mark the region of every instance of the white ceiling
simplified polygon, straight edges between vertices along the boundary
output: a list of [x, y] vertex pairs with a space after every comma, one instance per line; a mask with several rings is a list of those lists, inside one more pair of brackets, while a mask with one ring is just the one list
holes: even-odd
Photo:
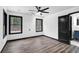
[[[32, 12], [28, 10], [35, 10], [37, 9], [33, 6], [4, 6], [4, 8], [10, 11], [22, 13], [26, 13], [31, 14], [36, 13], [38, 12]], [[42, 6], [41, 5], [42, 9], [48, 7], [49, 7], [49, 9], [45, 11], [50, 12], [49, 14], [53, 14], [61, 11], [75, 7], [76, 6]], [[42, 15], [46, 15], [48, 14], [44, 14]]]

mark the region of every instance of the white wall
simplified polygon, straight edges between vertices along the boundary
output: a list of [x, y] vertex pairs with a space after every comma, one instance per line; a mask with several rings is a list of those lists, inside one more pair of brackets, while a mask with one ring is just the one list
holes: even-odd
[[[22, 16], [23, 17], [23, 33], [22, 34], [11, 34], [9, 35], [8, 40], [18, 39], [18, 38], [25, 38], [25, 37], [30, 37], [30, 36], [38, 36], [38, 35], [43, 35], [43, 32], [36, 32], [35, 30], [37, 29], [35, 29], [36, 24], [35, 23], [36, 22], [36, 18], [38, 18], [37, 16], [33, 16], [28, 14], [20, 14], [21, 13], [11, 12], [9, 13], [9, 15], [17, 15], [17, 16]], [[40, 17], [39, 18], [40, 18]]]
[[58, 16], [66, 15], [67, 14], [77, 11], [79, 11], [79, 7], [75, 7], [77, 8], [68, 9], [54, 14], [50, 15], [45, 18], [44, 19], [44, 34], [50, 37], [58, 39]]
[[4, 8], [0, 7], [0, 51], [1, 51], [5, 44], [7, 40], [7, 35], [3, 40], [3, 9]]
[[58, 24], [57, 15], [53, 14], [49, 16], [44, 19], [44, 35], [58, 39]]

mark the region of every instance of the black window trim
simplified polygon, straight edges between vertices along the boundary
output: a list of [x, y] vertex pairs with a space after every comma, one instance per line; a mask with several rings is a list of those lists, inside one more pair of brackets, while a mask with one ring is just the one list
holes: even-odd
[[[6, 34], [5, 35], [3, 35], [3, 39], [7, 36], [7, 18], [6, 21], [5, 21], [5, 18], [4, 17], [5, 15], [4, 14], [6, 14], [6, 17], [7, 17], [7, 14], [6, 11], [3, 9], [3, 24], [4, 24], [4, 22], [6, 22], [5, 32], [6, 32]], [[4, 33], [4, 30], [3, 30], [3, 33]], [[5, 26], [3, 25], [3, 26]]]
[[[9, 34], [22, 34], [23, 32], [23, 17], [22, 16], [10, 15], [9, 16]], [[13, 17], [20, 17], [21, 19], [21, 32], [11, 33], [11, 22], [10, 18]]]
[[[42, 32], [43, 30], [43, 19], [37, 18], [36, 19], [36, 23], [37, 21], [37, 20], [41, 20], [42, 24], [41, 22], [41, 31], [37, 31], [37, 30], [36, 28], [36, 32]], [[37, 22], [36, 25], [37, 27]]]

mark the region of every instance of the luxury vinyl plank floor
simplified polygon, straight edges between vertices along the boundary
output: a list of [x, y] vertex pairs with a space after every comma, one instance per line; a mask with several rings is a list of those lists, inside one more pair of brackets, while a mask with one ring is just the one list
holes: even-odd
[[40, 37], [31, 38], [19, 40], [13, 41], [8, 42], [4, 48], [2, 52], [3, 53], [79, 53], [79, 47], [73, 46], [74, 45], [69, 45], [65, 44], [53, 39], [43, 36], [38, 36]]

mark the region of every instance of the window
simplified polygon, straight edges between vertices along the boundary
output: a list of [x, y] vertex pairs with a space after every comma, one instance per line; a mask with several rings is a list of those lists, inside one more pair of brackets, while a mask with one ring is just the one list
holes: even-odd
[[36, 19], [36, 32], [42, 32], [43, 30], [43, 20], [41, 19]]
[[5, 11], [3, 9], [3, 39], [7, 34], [7, 15]]
[[9, 18], [9, 34], [17, 34], [22, 33], [22, 18], [23, 17], [19, 16], [10, 15]]

